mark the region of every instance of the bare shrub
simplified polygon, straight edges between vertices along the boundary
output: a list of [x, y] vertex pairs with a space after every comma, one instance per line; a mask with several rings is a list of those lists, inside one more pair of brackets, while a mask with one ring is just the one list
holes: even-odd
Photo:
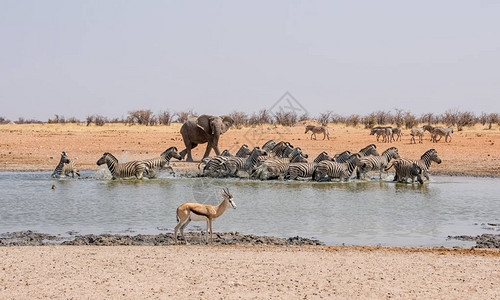
[[0, 124], [6, 124], [10, 123], [10, 120], [7, 119], [3, 117], [0, 117]]
[[248, 124], [248, 118], [247, 114], [243, 112], [234, 111], [228, 115], [234, 120], [233, 126], [235, 126], [235, 128], [240, 129], [244, 126]]
[[341, 115], [332, 113], [330, 116], [330, 122], [335, 123], [344, 123], [344, 125], [347, 121], [347, 118]]
[[412, 113], [408, 112], [407, 111], [404, 117], [404, 121], [405, 127], [406, 129], [410, 129], [417, 126], [419, 122], [418, 121], [418, 120]]
[[307, 114], [309, 113], [305, 113], [300, 116], [299, 117], [299, 122], [306, 121], [310, 119], [309, 115]]
[[366, 129], [370, 129], [374, 127], [377, 122], [377, 118], [375, 113], [372, 113], [368, 115], [363, 117], [362, 120], [363, 123]]
[[476, 118], [473, 113], [469, 112], [459, 112], [458, 114], [457, 123], [456, 121], [458, 131], [462, 131], [464, 126], [473, 126], [476, 122]]
[[170, 125], [174, 116], [173, 114], [168, 111], [160, 111], [162, 112], [158, 113], [157, 118], [158, 123], [162, 125]]
[[421, 123], [430, 125], [433, 124], [437, 123], [433, 113], [426, 113], [422, 115], [419, 120], [420, 122]]
[[322, 126], [326, 126], [330, 121], [330, 118], [332, 113], [331, 112], [328, 112], [324, 113], [320, 113], [320, 114], [316, 119]]
[[257, 115], [258, 115], [258, 121], [259, 125], [266, 124], [273, 124], [273, 122], [272, 117], [270, 113], [267, 109], [263, 109], [259, 111]]
[[190, 117], [192, 117], [196, 116], [196, 113], [191, 110], [187, 111], [177, 112], [176, 114], [177, 118], [177, 122], [179, 123], [183, 123], [187, 121]]
[[488, 119], [489, 127], [487, 128], [492, 129], [492, 124], [496, 123], [500, 125], [500, 115], [497, 113], [491, 113], [489, 116], [489, 121]]
[[456, 125], [459, 117], [459, 112], [456, 110], [447, 110], [441, 117], [441, 121], [447, 125], [449, 126], [453, 126]]
[[395, 123], [396, 125], [396, 127], [402, 127], [402, 126], [404, 122], [404, 113], [402, 109], [395, 109], [395, 112], [393, 116], [393, 121], [390, 123]]
[[50, 119], [49, 117], [48, 122], [50, 124], [62, 123], [66, 123], [66, 120], [64, 116], [60, 116], [57, 114], [55, 114], [54, 117], [54, 119]]
[[383, 111], [379, 111], [375, 113], [376, 122], [378, 125], [382, 125], [390, 123], [392, 123], [391, 121], [392, 115], [388, 112]]
[[361, 123], [361, 117], [358, 115], [355, 114], [348, 117], [345, 122], [346, 126], [350, 126], [355, 127], [359, 124]]
[[275, 117], [276, 123], [277, 124], [284, 126], [289, 126], [289, 127], [293, 126], [297, 123], [298, 117], [296, 113], [288, 111], [289, 112], [282, 111], [278, 111], [280, 112], [275, 113]]
[[151, 125], [152, 117], [153, 119], [153, 114], [151, 110], [139, 110], [135, 111], [130, 111], [128, 120], [130, 124], [132, 124], [147, 125], [145, 126]]

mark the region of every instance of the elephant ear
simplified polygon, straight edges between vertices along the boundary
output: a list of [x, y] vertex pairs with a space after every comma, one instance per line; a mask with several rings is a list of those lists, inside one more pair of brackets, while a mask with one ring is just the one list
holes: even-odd
[[213, 131], [212, 130], [211, 123], [214, 117], [209, 115], [200, 115], [196, 120], [197, 127], [198, 127], [203, 130], [208, 134], [212, 134]]
[[220, 116], [220, 117], [222, 120], [222, 132], [220, 133], [224, 133], [233, 125], [234, 121], [231, 117], [227, 116]]

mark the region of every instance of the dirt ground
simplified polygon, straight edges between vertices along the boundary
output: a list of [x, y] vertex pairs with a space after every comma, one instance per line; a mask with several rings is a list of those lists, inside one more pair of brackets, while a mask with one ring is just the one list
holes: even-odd
[[[107, 124], [101, 127], [82, 124], [8, 124], [0, 126], [0, 171], [52, 171], [58, 163], [61, 151], [66, 151], [70, 158], [75, 159], [82, 170], [98, 170], [96, 162], [104, 152], [110, 152], [122, 161], [156, 157], [170, 146], [176, 146], [180, 150], [185, 149], [180, 132], [180, 123], [169, 126], [130, 126], [119, 124]], [[250, 147], [261, 146], [269, 139], [289, 141], [310, 155], [312, 159], [322, 151], [327, 151], [330, 155], [347, 150], [358, 151], [368, 144], [375, 143], [380, 152], [391, 146], [397, 147], [401, 156], [408, 158], [419, 158], [427, 149], [435, 148], [443, 162], [441, 165], [433, 164], [431, 168], [431, 174], [467, 175], [500, 177], [500, 129], [496, 125], [491, 131], [484, 127], [466, 128], [460, 132], [455, 131], [451, 142], [432, 143], [427, 132], [423, 144], [410, 144], [409, 130], [404, 130], [403, 140], [389, 144], [376, 141], [375, 136], [369, 136], [369, 129], [347, 127], [335, 124], [329, 124], [330, 140], [322, 140], [323, 136], [319, 134], [317, 140], [310, 140], [310, 134], [304, 134], [304, 125], [300, 124], [291, 128], [268, 126], [253, 128], [231, 129], [220, 138], [220, 150], [228, 149], [234, 154], [243, 143]], [[194, 160], [201, 159], [205, 149], [205, 144], [193, 149]], [[195, 168], [195, 164], [182, 162], [173, 162], [173, 166], [178, 169]]]
[[337, 247], [315, 246], [290, 247], [267, 246], [117, 246], [113, 247], [71, 246], [0, 247], [0, 299], [62, 298], [91, 299], [304, 299], [464, 299], [498, 299], [500, 295], [500, 253], [496, 250], [452, 250], [401, 249], [368, 247]]

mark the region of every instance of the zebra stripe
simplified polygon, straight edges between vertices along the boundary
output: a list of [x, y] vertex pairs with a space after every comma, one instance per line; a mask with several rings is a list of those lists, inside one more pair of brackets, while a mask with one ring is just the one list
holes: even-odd
[[59, 177], [63, 175], [63, 171], [64, 165], [70, 162], [69, 158], [67, 157], [67, 153], [65, 152], [61, 152], [61, 157], [59, 162], [55, 169], [51, 175], [51, 177]]
[[[442, 161], [437, 154], [437, 151], [434, 149], [430, 149], [423, 154], [419, 160], [414, 160], [403, 158], [398, 159], [393, 161], [392, 165], [387, 167], [386, 171], [390, 169], [393, 165], [395, 167], [396, 173], [394, 181], [402, 181], [406, 182], [408, 176], [406, 175], [411, 173], [411, 166], [414, 164], [421, 168], [422, 174], [428, 181], [429, 179], [428, 171], [433, 161], [440, 164]], [[396, 163], [396, 165], [393, 164]]]
[[277, 143], [273, 140], [269, 140], [269, 141], [265, 143], [262, 147], [262, 150], [266, 152], [266, 153], [270, 153], [272, 149], [273, 149], [276, 144]]
[[142, 179], [144, 171], [146, 170], [146, 164], [140, 161], [132, 161], [124, 163], [119, 163], [117, 158], [110, 153], [106, 151], [101, 158], [97, 161], [97, 165], [106, 164], [108, 168], [112, 175], [112, 179], [121, 178], [135, 177], [138, 179]]
[[348, 181], [354, 170], [357, 162], [361, 156], [358, 154], [354, 154], [344, 163], [340, 163], [329, 161], [323, 161], [319, 163], [315, 170], [313, 174], [313, 179], [317, 181], [330, 181], [335, 178], [339, 178], [341, 182], [342, 181]]
[[288, 170], [288, 166], [289, 166], [291, 162], [298, 162], [303, 159], [308, 157], [307, 154], [303, 153], [299, 147], [296, 147], [292, 152], [288, 158], [273, 158], [265, 160], [261, 165], [254, 169], [251, 175], [252, 178], [257, 178], [263, 180], [273, 179], [277, 178], [284, 177]]
[[[445, 137], [445, 142], [448, 142], [448, 136], [450, 139], [449, 143], [450, 141], [451, 143], [451, 133], [453, 133], [454, 129], [454, 127], [452, 126], [448, 128], [446, 128], [438, 127], [433, 129], [432, 136], [432, 141], [438, 143], [436, 142], [440, 141], [443, 136]], [[438, 141], [437, 136], [439, 136], [440, 137]]]
[[351, 152], [349, 151], [345, 151], [340, 153], [335, 154], [334, 159], [335, 162], [342, 163], [346, 162], [349, 157], [351, 156]]
[[286, 174], [285, 179], [294, 180], [298, 178], [309, 178], [313, 176], [315, 170], [318, 165], [319, 164], [315, 162], [311, 163], [303, 162], [305, 163], [290, 163], [288, 167], [287, 176]]
[[374, 170], [379, 170], [380, 173], [378, 178], [382, 179], [382, 172], [391, 160], [393, 158], [399, 158], [398, 149], [395, 147], [391, 147], [386, 150], [379, 156], [367, 156], [360, 158], [357, 164], [358, 169], [357, 170], [357, 179], [361, 179], [367, 172]]
[[226, 172], [225, 176], [236, 176], [238, 171], [245, 171], [250, 173], [259, 161], [259, 157], [267, 155], [267, 153], [259, 148], [260, 147], [255, 147], [251, 152], [249, 158], [232, 157], [228, 158], [223, 164], [223, 168]]
[[319, 154], [314, 160], [315, 163], [318, 163], [324, 160], [328, 160], [333, 161], [333, 158], [330, 157], [327, 153], [328, 152], [323, 152]]
[[79, 178], [80, 176], [79, 171], [76, 163], [74, 160], [70, 160], [69, 163], [64, 163], [63, 167], [62, 172], [63, 175], [68, 176], [71, 172], [72, 177], [74, 178], [75, 173]]
[[[411, 178], [413, 184], [415, 181], [415, 177], [416, 177], [419, 183], [423, 184], [423, 181], [421, 176], [423, 172], [421, 167], [414, 163], [408, 164], [403, 160], [397, 160], [393, 161], [392, 165], [395, 169], [400, 182], [404, 182], [406, 183], [408, 178]], [[390, 167], [386, 169], [388, 170]]]
[[170, 167], [169, 163], [172, 157], [173, 157], [179, 160], [182, 159], [176, 147], [170, 147], [162, 153], [159, 157], [141, 161], [146, 164], [146, 169], [143, 175], [149, 178], [155, 178], [158, 174], [161, 169], [170, 169], [171, 172], [174, 173], [172, 167]]
[[320, 126], [322, 127], [311, 125], [307, 125], [305, 129], [305, 133], [307, 133], [310, 131], [312, 132], [310, 140], [311, 139], [312, 141], [313, 135], [315, 140], [317, 139], [316, 137], [316, 133], [323, 133], [324, 135], [323, 140], [327, 137], [329, 141], [329, 134], [328, 130], [326, 126]]

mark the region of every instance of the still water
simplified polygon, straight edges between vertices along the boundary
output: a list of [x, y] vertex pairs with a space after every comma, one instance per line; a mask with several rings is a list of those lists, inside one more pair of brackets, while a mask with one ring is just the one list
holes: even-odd
[[[356, 181], [345, 183], [282, 182], [278, 181], [267, 182], [231, 179], [177, 178], [164, 177], [152, 180], [110, 180], [101, 178], [90, 172], [81, 174], [87, 179], [52, 179], [49, 172], [0, 172], [0, 233], [28, 230], [64, 236], [71, 234], [154, 234], [172, 232], [176, 224], [176, 207], [185, 202], [196, 202], [217, 205], [222, 198], [219, 194], [221, 187], [228, 187], [238, 207], [235, 211], [229, 208], [223, 216], [214, 222], [214, 232], [236, 231], [246, 234], [269, 235], [281, 237], [299, 236], [318, 239], [329, 245], [442, 246], [470, 246], [474, 243], [446, 239], [449, 235], [478, 235], [484, 233], [500, 233], [500, 178], [446, 177], [431, 176], [432, 181], [423, 185], [397, 184], [389, 181]], [[205, 229], [205, 222], [191, 222], [186, 231]]]

